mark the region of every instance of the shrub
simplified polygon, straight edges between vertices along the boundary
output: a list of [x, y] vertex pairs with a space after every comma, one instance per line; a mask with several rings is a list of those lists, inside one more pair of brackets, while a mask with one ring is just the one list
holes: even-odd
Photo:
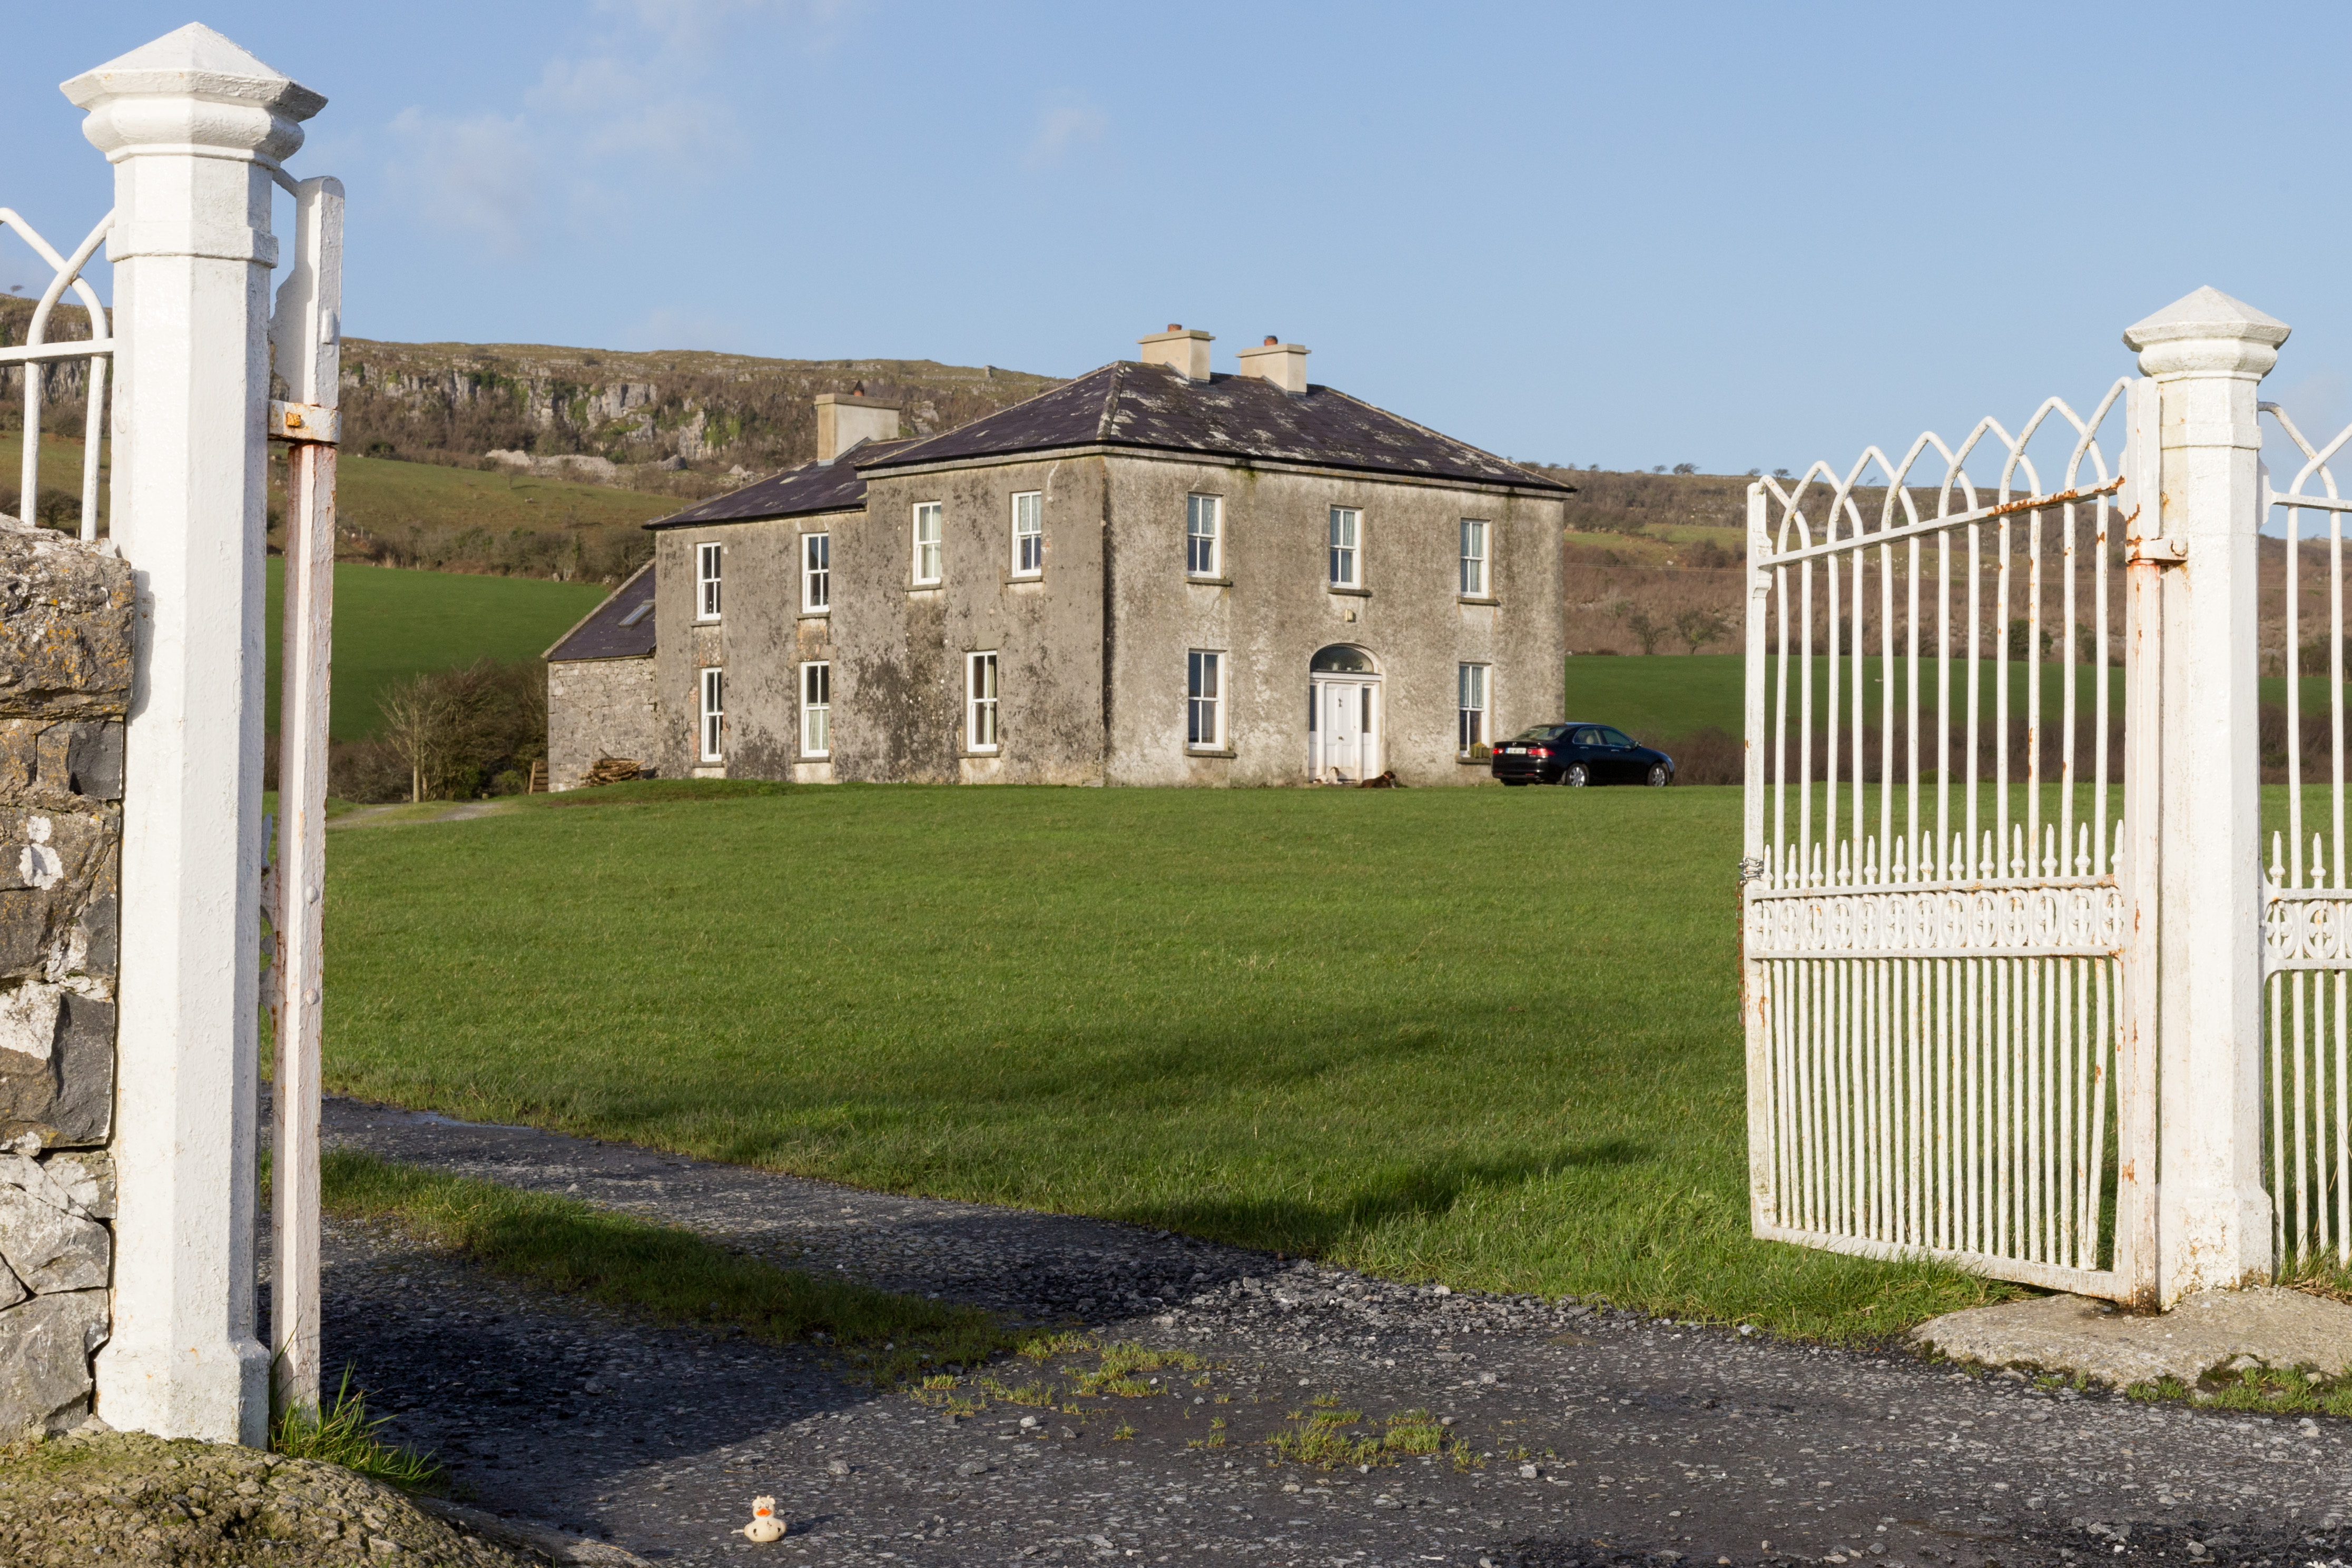
[[527, 775], [530, 763], [546, 756], [545, 666], [540, 660], [509, 663], [484, 659], [467, 666], [421, 674], [389, 688], [379, 701], [385, 721], [381, 739], [408, 773], [408, 799], [467, 799], [482, 792], [486, 779]]

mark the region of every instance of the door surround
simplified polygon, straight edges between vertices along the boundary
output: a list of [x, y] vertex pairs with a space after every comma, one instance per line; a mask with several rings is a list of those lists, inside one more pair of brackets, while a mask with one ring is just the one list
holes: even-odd
[[1378, 661], [1369, 651], [1354, 644], [1336, 643], [1319, 649], [1310, 661], [1307, 751], [1308, 778], [1311, 782], [1355, 784], [1381, 772], [1385, 723], [1383, 683]]

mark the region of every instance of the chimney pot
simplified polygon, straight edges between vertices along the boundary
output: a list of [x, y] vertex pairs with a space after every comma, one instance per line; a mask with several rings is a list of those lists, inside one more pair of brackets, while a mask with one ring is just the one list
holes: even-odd
[[1270, 381], [1289, 395], [1303, 396], [1308, 392], [1305, 363], [1308, 351], [1303, 345], [1280, 343], [1276, 337], [1268, 336], [1262, 346], [1243, 349], [1238, 355], [1240, 375]]
[[1263, 340], [1264, 345], [1269, 347], [1277, 346], [1279, 340], [1276, 335], [1266, 335]]
[[1165, 365], [1193, 382], [1205, 382], [1211, 379], [1209, 345], [1214, 340], [1207, 331], [1171, 325], [1166, 332], [1149, 336], [1139, 340], [1142, 361], [1148, 364]]
[[1183, 330], [1181, 323], [1174, 323], [1172, 322], [1167, 325], [1166, 331], [1174, 332]]

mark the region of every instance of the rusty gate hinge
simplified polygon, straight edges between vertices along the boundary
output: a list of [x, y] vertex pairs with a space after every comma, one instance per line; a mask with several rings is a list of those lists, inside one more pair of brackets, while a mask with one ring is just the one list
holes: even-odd
[[268, 402], [267, 432], [268, 439], [300, 444], [338, 444], [340, 441], [340, 412], [336, 409], [308, 403], [272, 400]]
[[2127, 540], [2127, 563], [2179, 564], [2185, 562], [2188, 546], [2186, 539], [2176, 536], [2164, 537], [2135, 537]]

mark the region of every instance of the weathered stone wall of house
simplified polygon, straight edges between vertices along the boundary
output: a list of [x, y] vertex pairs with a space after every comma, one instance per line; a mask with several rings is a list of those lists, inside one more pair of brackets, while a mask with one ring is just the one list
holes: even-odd
[[[1378, 664], [1381, 760], [1409, 785], [1486, 782], [1488, 768], [1457, 753], [1457, 666], [1487, 665], [1490, 737], [1560, 716], [1564, 642], [1560, 500], [1492, 487], [1120, 453], [869, 475], [864, 510], [667, 529], [656, 535], [656, 623], [663, 629], [652, 674], [658, 733], [637, 755], [665, 773], [824, 780], [1264, 786], [1308, 781], [1309, 664], [1327, 643], [1356, 644]], [[1228, 757], [1198, 755], [1185, 747], [1187, 651], [1211, 648], [1225, 654]], [[999, 655], [999, 750], [976, 754], [967, 743], [966, 657], [983, 650]], [[1188, 580], [1185, 570], [1186, 497], [1197, 493], [1223, 499], [1223, 570], [1213, 581]], [[801, 755], [800, 665], [816, 659], [831, 664], [831, 748], [821, 763]], [[1334, 591], [1327, 581], [1328, 509], [1336, 504], [1360, 509], [1361, 591]], [[1024, 578], [1013, 570], [1012, 497], [1041, 493], [1044, 571]], [[725, 755], [714, 763], [698, 757], [699, 674], [713, 664], [725, 670]], [[800, 539], [814, 530], [831, 535], [831, 606], [821, 615], [802, 609]], [[914, 507], [941, 505], [941, 581], [914, 582]], [[1460, 593], [1460, 524], [1467, 517], [1488, 523], [1488, 591]], [[713, 541], [724, 549], [721, 615], [698, 618], [695, 552]]]
[[[835, 604], [842, 580], [838, 557], [845, 534], [863, 526], [865, 513], [853, 511], [662, 529], [656, 534], [656, 622], [662, 627], [655, 678], [662, 703], [666, 774], [721, 773], [728, 777], [820, 782], [832, 780], [830, 760], [802, 755], [800, 686], [802, 664], [834, 660], [832, 611], [804, 611], [800, 570], [802, 538], [812, 532], [833, 536]], [[722, 758], [714, 765], [698, 756], [699, 677], [704, 666], [719, 664], [724, 674]], [[716, 621], [699, 620], [696, 549], [710, 541], [722, 546], [721, 612]]]
[[[918, 474], [869, 473], [866, 516], [835, 537], [835, 773], [842, 780], [1091, 784], [1104, 783], [1105, 458], [1090, 456], [1013, 462]], [[966, 654], [989, 651], [998, 653], [1000, 747], [995, 754], [974, 754], [966, 743]], [[1013, 576], [1012, 497], [1024, 492], [1040, 493], [1044, 566], [1034, 579]], [[913, 507], [926, 501], [942, 506], [942, 577], [937, 588], [913, 582]]]
[[655, 751], [663, 744], [662, 726], [652, 657], [555, 661], [548, 665], [549, 713], [549, 785], [553, 790], [577, 788], [586, 771], [604, 757], [625, 758], [653, 766]]
[[91, 1355], [108, 1337], [115, 1186], [110, 1145], [115, 1101], [115, 990], [124, 723], [131, 689], [132, 588], [128, 565], [93, 547], [0, 518], [0, 1440], [29, 1428], [58, 1429], [77, 1424], [89, 1410]]
[[[1490, 770], [1457, 754], [1457, 665], [1467, 662], [1490, 665], [1489, 735], [1504, 736], [1560, 714], [1565, 654], [1561, 564], [1562, 502], [1506, 490], [1382, 476], [1290, 471], [1137, 455], [1109, 459], [1110, 680], [1108, 782], [1143, 785], [1274, 785], [1307, 781], [1310, 662], [1323, 645], [1349, 643], [1370, 653], [1380, 671], [1381, 736], [1385, 766], [1408, 785], [1486, 782]], [[1187, 755], [1186, 658], [1192, 648], [1225, 653], [1228, 758]], [[1223, 582], [1188, 582], [1184, 552], [1187, 495], [1214, 495], [1223, 499]], [[1359, 508], [1361, 592], [1335, 591], [1328, 583], [1329, 507]], [[1472, 601], [1460, 594], [1460, 524], [1465, 518], [1488, 521], [1489, 592]]]

